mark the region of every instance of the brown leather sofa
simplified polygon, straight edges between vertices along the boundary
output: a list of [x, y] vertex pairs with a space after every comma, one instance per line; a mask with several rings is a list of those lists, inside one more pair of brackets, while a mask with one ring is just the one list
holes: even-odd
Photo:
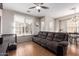
[[32, 37], [32, 41], [33, 41], [48, 49], [54, 53], [59, 56], [65, 55], [66, 53], [67, 48], [68, 44], [68, 34], [67, 33], [55, 32], [45, 32], [41, 31], [37, 34], [39, 35], [35, 35]]

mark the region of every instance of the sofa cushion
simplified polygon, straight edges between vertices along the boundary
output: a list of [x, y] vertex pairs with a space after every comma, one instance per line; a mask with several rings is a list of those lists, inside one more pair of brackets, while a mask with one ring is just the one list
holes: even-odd
[[56, 33], [53, 40], [57, 41], [61, 41], [65, 39], [65, 34], [63, 33]]
[[42, 35], [42, 37], [40, 38], [46, 39], [47, 35], [47, 32], [43, 32]]
[[46, 47], [47, 45], [48, 40], [44, 39], [41, 40], [41, 45]]
[[45, 39], [52, 41], [54, 36], [54, 33], [50, 33], [52, 32], [48, 33], [47, 38]]
[[43, 32], [39, 32], [38, 37], [40, 37], [41, 39]]
[[59, 42], [59, 44], [64, 46], [64, 47], [68, 45], [68, 42], [66, 41], [63, 41]]
[[55, 41], [51, 41], [47, 43], [48, 46], [53, 47], [57, 47], [59, 43]]
[[47, 43], [47, 47], [51, 50], [55, 52], [57, 51], [58, 44], [59, 43], [55, 41], [51, 41]]
[[37, 41], [42, 39], [38, 37], [34, 37], [33, 38], [32, 37], [33, 41]]
[[42, 38], [41, 43], [44, 43], [46, 46], [46, 43], [49, 41], [45, 39], [43, 39]]
[[40, 38], [37, 38], [36, 41], [37, 43], [41, 44], [41, 40], [44, 40]]

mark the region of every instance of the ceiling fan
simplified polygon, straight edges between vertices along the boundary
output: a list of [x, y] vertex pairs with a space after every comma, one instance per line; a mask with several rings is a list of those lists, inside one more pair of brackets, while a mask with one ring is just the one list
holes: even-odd
[[49, 9], [49, 7], [45, 6], [42, 5], [45, 3], [33, 3], [35, 6], [28, 8], [30, 9], [34, 9], [35, 7], [38, 11], [39, 13], [42, 7], [44, 9]]

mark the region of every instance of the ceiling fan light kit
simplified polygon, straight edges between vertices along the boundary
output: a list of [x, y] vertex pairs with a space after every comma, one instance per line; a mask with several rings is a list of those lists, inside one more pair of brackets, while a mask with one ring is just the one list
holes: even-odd
[[37, 5], [29, 8], [30, 9], [35, 9], [33, 8], [37, 9], [37, 10], [39, 13], [41, 8], [46, 9], [50, 9], [47, 7], [42, 5], [45, 3], [34, 3], [32, 4]]
[[36, 6], [37, 11], [38, 9], [42, 9], [41, 8], [40, 6]]

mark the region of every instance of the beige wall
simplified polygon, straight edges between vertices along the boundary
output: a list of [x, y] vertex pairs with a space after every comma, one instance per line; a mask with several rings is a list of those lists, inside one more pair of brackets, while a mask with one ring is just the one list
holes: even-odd
[[13, 34], [14, 32], [13, 33], [14, 27], [13, 29], [14, 17], [14, 13], [10, 11], [4, 10], [2, 12], [2, 34]]

